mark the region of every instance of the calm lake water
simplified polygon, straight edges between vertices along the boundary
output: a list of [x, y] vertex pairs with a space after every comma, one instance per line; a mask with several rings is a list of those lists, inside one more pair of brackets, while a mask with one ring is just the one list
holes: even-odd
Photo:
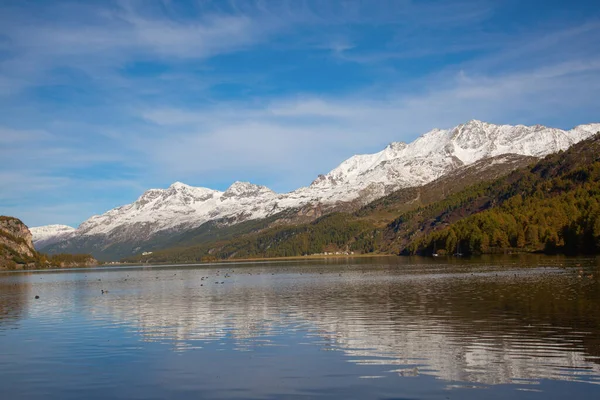
[[482, 398], [543, 399], [553, 398], [600, 399], [600, 260], [533, 257], [508, 258], [455, 260], [395, 258], [233, 264], [0, 273], [0, 398], [5, 399], [133, 399], [250, 398], [273, 399], [296, 398], [470, 399]]

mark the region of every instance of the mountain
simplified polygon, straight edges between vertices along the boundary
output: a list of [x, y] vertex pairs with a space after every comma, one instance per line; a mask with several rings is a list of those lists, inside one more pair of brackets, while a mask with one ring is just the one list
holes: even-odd
[[374, 201], [362, 207], [356, 212], [357, 216], [367, 218], [381, 225], [385, 225], [402, 213], [423, 206], [443, 200], [449, 196], [462, 190], [471, 185], [500, 178], [519, 168], [524, 168], [538, 161], [537, 157], [512, 154], [505, 154], [499, 156], [483, 159], [468, 165], [460, 167], [425, 185], [401, 189]]
[[474, 120], [448, 130], [434, 129], [409, 144], [400, 142], [392, 143], [379, 153], [353, 156], [326, 175], [318, 177], [308, 189], [310, 191], [317, 189], [323, 191], [322, 198], [328, 200], [352, 200], [358, 191], [370, 188], [374, 197], [379, 197], [403, 187], [415, 187], [432, 181], [463, 165], [468, 165], [480, 160], [504, 154], [516, 154], [528, 156], [540, 157], [563, 150], [597, 132], [600, 128], [600, 124], [581, 125], [569, 131], [541, 126], [523, 126], [497, 125]]
[[[479, 161], [506, 154], [540, 157], [562, 150], [588, 137], [600, 129], [600, 124], [581, 125], [569, 131], [541, 126], [524, 126], [496, 125], [474, 120], [448, 130], [434, 129], [411, 143], [392, 143], [378, 153], [353, 156], [325, 175], [320, 175], [310, 185], [285, 194], [278, 194], [265, 187], [237, 181], [224, 192], [205, 188], [190, 186], [177, 182], [166, 189], [151, 189], [140, 196], [134, 203], [116, 208], [101, 215], [94, 216], [82, 223], [77, 229], [58, 238], [52, 235], [41, 238], [38, 247], [52, 253], [61, 251], [76, 252], [85, 251], [101, 257], [110, 247], [111, 257], [132, 254], [144, 249], [145, 244], [159, 237], [167, 237], [196, 228], [210, 221], [222, 221], [221, 225], [231, 225], [246, 221], [271, 217], [290, 210], [298, 210], [299, 217], [316, 217], [335, 210], [355, 209], [400, 189], [424, 185], [451, 172]], [[43, 230], [34, 229], [38, 243], [37, 233]], [[296, 222], [288, 216], [288, 222]]]
[[566, 152], [550, 155], [531, 168], [519, 170], [502, 179], [486, 184], [475, 185], [455, 196], [450, 196], [444, 202], [400, 216], [388, 226], [384, 235], [391, 251], [399, 250], [408, 254], [430, 254], [435, 250], [451, 254], [457, 251], [464, 254], [523, 252], [563, 253], [568, 255], [600, 253], [600, 132], [593, 137], [575, 145]]
[[65, 225], [46, 225], [48, 226], [34, 227], [30, 228], [31, 233], [33, 238], [33, 245], [37, 248], [42, 248], [50, 245], [59, 241], [64, 240], [70, 238], [76, 229], [72, 227]]
[[47, 268], [51, 267], [56, 268], [80, 266], [88, 266], [97, 264], [97, 261], [88, 255], [59, 254], [49, 257], [36, 251], [33, 244], [31, 232], [25, 224], [20, 220], [16, 218], [7, 216], [0, 216], [0, 270], [5, 269], [40, 268]]
[[200, 242], [194, 246], [166, 249], [144, 256], [129, 257], [126, 261], [187, 262], [219, 259], [294, 256], [340, 252], [431, 255], [435, 251], [441, 254], [454, 253], [457, 248], [464, 254], [507, 252], [539, 252], [577, 254], [600, 254], [600, 133], [573, 146], [569, 150], [550, 155], [540, 161], [532, 163], [536, 158], [511, 155], [482, 160], [453, 172], [426, 185], [400, 190], [373, 202], [352, 213], [333, 212], [310, 223], [288, 226], [278, 226], [229, 238]]
[[231, 223], [248, 219], [253, 219], [265, 217], [278, 208], [277, 202], [278, 198], [277, 194], [265, 187], [243, 182], [236, 182], [223, 192], [205, 188], [188, 186], [177, 181], [167, 189], [152, 189], [147, 191], [133, 203], [111, 210], [104, 214], [92, 217], [80, 225], [75, 234], [80, 235], [110, 235], [113, 240], [118, 241], [136, 239], [145, 239], [162, 230], [184, 230], [198, 226], [207, 221], [225, 218], [232, 218]]

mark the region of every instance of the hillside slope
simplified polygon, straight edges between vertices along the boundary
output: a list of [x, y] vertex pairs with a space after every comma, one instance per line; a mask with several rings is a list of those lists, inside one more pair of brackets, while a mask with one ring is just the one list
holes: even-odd
[[461, 192], [461, 196], [402, 216], [389, 225], [385, 234], [389, 250], [401, 250], [407, 253], [431, 254], [434, 250], [438, 252], [471, 254], [516, 251], [543, 251], [549, 253], [582, 254], [600, 254], [600, 133], [590, 139], [575, 145], [566, 152], [546, 157], [532, 168], [521, 170], [488, 185], [478, 185]]

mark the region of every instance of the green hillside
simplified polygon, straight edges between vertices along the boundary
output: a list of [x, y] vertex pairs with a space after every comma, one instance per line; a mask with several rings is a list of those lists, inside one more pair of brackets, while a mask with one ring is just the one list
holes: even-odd
[[[489, 185], [481, 185], [464, 192], [465, 200], [461, 203], [439, 204], [437, 212], [432, 213], [425, 210], [410, 216], [403, 216], [390, 225], [391, 236], [402, 245], [406, 244], [405, 253], [429, 254], [435, 249], [451, 253], [458, 251], [468, 254], [515, 251], [543, 251], [549, 253], [582, 254], [600, 253], [600, 137], [598, 136], [577, 145], [566, 152], [549, 156], [530, 169], [521, 170]], [[401, 239], [411, 237], [409, 244]], [[436, 229], [423, 229], [428, 224]]]

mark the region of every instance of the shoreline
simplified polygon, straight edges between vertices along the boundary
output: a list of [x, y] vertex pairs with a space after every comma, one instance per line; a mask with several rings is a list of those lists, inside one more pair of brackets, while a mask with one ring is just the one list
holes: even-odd
[[331, 259], [354, 258], [367, 258], [390, 257], [402, 257], [394, 254], [380, 254], [365, 254], [343, 255], [320, 255], [298, 256], [289, 256], [271, 257], [249, 258], [229, 259], [212, 261], [208, 263], [220, 263], [237, 262], [266, 261], [275, 260], [273, 261], [282, 260], [300, 260]]
[[207, 261], [185, 262], [168, 262], [168, 261], [156, 263], [138, 263], [119, 263], [98, 265], [99, 267], [106, 266], [129, 266], [138, 265], [142, 266], [167, 265], [172, 265], [215, 264], [222, 264], [242, 262], [246, 263], [250, 262], [277, 261], [311, 260], [328, 259], [338, 259], [361, 258], [372, 258], [395, 257], [403, 257], [403, 256], [392, 254], [365, 254], [343, 255], [320, 255], [298, 256], [263, 257], [257, 258], [245, 258], [223, 259]]
[[[123, 267], [186, 266], [198, 265], [215, 266], [222, 264], [232, 264], [241, 263], [248, 264], [256, 262], [299, 261], [308, 260], [312, 261], [319, 260], [364, 259], [385, 258], [393, 258], [397, 259], [417, 257], [417, 258], [437, 260], [446, 262], [451, 261], [474, 259], [470, 256], [464, 257], [443, 256], [435, 257], [416, 255], [407, 255], [385, 254], [379, 253], [377, 254], [329, 255], [293, 256], [277, 257], [244, 258], [206, 261], [178, 262], [139, 263], [141, 262], [113, 263], [101, 263], [93, 265], [76, 265], [65, 267], [42, 267], [20, 268], [12, 269], [0, 267], [0, 273], [17, 272], [31, 272], [81, 270], [94, 269], [106, 269]], [[501, 255], [505, 257], [533, 256], [569, 258], [586, 258], [599, 259], [600, 255], [586, 255], [570, 256], [562, 254], [548, 254], [528, 252]], [[485, 256], [496, 256], [501, 254], [486, 254]], [[474, 258], [483, 256], [481, 255]]]
[[204, 265], [215, 265], [222, 264], [245, 263], [272, 261], [295, 261], [308, 260], [331, 259], [366, 258], [401, 257], [403, 256], [391, 254], [355, 254], [353, 255], [322, 255], [300, 256], [274, 257], [248, 258], [231, 259], [208, 261], [184, 262], [167, 262], [152, 263], [132, 262], [122, 263], [118, 262], [114, 263], [100, 263], [93, 265], [77, 265], [65, 267], [54, 267], [48, 268], [38, 267], [9, 269], [0, 267], [0, 273], [7, 272], [28, 272], [55, 271], [74, 270], [78, 269], [82, 270], [94, 268], [106, 268], [131, 267], [140, 266], [138, 267], [155, 266], [169, 266]]

